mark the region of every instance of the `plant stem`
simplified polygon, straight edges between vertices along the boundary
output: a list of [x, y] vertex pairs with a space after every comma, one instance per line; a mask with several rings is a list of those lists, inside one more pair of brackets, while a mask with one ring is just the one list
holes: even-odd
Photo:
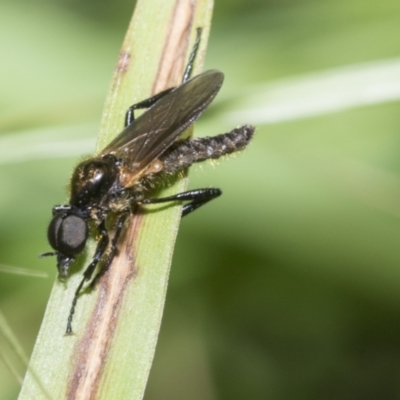
[[[30, 364], [44, 386], [54, 399], [142, 399], [153, 358], [161, 321], [172, 254], [180, 218], [180, 207], [169, 208], [131, 217], [119, 247], [119, 252], [109, 270], [102, 278], [95, 291], [83, 292], [79, 299], [74, 320], [74, 335], [64, 337], [66, 322], [74, 291], [79, 282], [84, 265], [88, 265], [93, 249], [93, 242], [84, 260], [78, 264], [79, 269], [65, 283], [57, 280], [54, 285]], [[125, 38], [105, 105], [98, 144], [98, 151], [122, 130], [125, 111], [129, 106], [162, 90], [179, 84], [194, 40], [197, 27], [203, 27], [202, 40], [194, 72], [199, 72], [204, 56], [212, 12], [212, 0], [139, 0]], [[40, 399], [45, 397], [35, 379], [28, 371], [26, 375], [19, 399]], [[184, 190], [186, 186], [186, 179], [181, 179], [160, 194], [164, 196]]]

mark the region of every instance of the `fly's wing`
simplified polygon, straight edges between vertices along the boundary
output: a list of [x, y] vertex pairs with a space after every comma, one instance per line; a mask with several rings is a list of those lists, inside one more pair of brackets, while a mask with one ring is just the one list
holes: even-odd
[[125, 129], [102, 151], [100, 155], [113, 154], [123, 161], [124, 174], [123, 183], [126, 188], [133, 185], [151, 163], [157, 159], [179, 137], [181, 133], [193, 123], [213, 100], [222, 85], [223, 79], [223, 73], [216, 70], [209, 70], [197, 76], [177, 87], [159, 100]]

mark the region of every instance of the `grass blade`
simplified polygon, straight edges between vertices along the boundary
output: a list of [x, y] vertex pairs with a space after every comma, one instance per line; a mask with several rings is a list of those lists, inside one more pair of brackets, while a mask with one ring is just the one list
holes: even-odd
[[[54, 398], [95, 399], [142, 399], [154, 353], [164, 304], [170, 264], [180, 217], [180, 207], [171, 207], [165, 210], [132, 217], [119, 250], [119, 255], [94, 292], [83, 294], [79, 300], [74, 322], [75, 335], [64, 337], [66, 322], [74, 291], [81, 277], [77, 270], [65, 284], [56, 280], [34, 351], [31, 363], [44, 385]], [[179, 84], [188, 55], [191, 49], [197, 27], [203, 27], [202, 41], [196, 65], [196, 73], [202, 63], [211, 20], [212, 2], [203, 0], [189, 2], [177, 0], [171, 1], [142, 0], [137, 2], [136, 9], [124, 42], [104, 110], [98, 145], [99, 150], [122, 130], [125, 111], [130, 105], [165, 88]], [[19, 399], [39, 399], [44, 397], [28, 372]], [[162, 196], [184, 190], [187, 184], [185, 178], [163, 191]], [[88, 264], [89, 255], [80, 263], [80, 268]]]

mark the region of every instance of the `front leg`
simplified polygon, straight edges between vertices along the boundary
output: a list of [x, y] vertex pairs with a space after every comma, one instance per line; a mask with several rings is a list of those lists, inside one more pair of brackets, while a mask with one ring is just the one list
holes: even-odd
[[100, 236], [100, 240], [98, 241], [95, 253], [92, 261], [86, 269], [83, 274], [83, 278], [77, 288], [75, 292], [70, 311], [67, 324], [66, 334], [68, 335], [72, 334], [72, 321], [79, 295], [82, 289], [85, 282], [90, 280], [97, 265], [106, 251], [109, 242], [109, 238], [104, 218], [100, 223], [98, 227], [98, 232]]

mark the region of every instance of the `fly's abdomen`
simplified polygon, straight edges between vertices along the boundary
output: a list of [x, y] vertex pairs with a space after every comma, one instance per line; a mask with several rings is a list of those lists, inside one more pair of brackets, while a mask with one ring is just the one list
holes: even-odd
[[163, 156], [161, 160], [163, 164], [163, 172], [170, 173], [174, 173], [190, 166], [194, 163], [204, 161], [210, 159], [216, 159], [221, 157], [244, 149], [250, 141], [253, 135], [255, 128], [250, 125], [245, 125], [234, 129], [230, 132], [212, 137], [208, 137], [191, 139], [176, 142]]

